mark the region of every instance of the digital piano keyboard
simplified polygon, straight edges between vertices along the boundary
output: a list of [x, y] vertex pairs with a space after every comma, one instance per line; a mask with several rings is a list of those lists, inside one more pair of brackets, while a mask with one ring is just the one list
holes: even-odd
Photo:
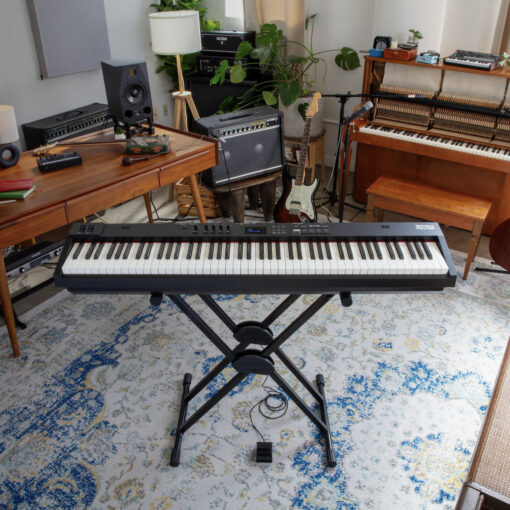
[[364, 223], [320, 224], [263, 223], [249, 224], [73, 224], [55, 272], [55, 284], [77, 293], [139, 293], [160, 292], [168, 294], [211, 294], [218, 293], [299, 294], [304, 293], [327, 294], [341, 292], [393, 292], [438, 291], [455, 285], [456, 271], [440, 227], [435, 223]]

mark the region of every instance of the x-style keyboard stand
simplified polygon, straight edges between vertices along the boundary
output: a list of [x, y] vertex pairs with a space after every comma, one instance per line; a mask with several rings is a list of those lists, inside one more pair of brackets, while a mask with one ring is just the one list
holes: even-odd
[[[324, 388], [325, 384], [323, 374], [316, 374], [317, 390], [292, 361], [281, 350], [282, 344], [321, 309], [335, 294], [325, 294], [320, 296], [282, 331], [278, 336], [274, 337], [269, 326], [293, 304], [302, 295], [290, 295], [262, 321], [247, 321], [236, 324], [224, 311], [210, 295], [200, 295], [201, 299], [230, 330], [239, 344], [232, 350], [190, 305], [179, 295], [168, 296], [225, 356], [211, 371], [190, 389], [192, 377], [190, 373], [185, 373], [183, 381], [183, 390], [174, 446], [171, 456], [170, 466], [178, 466], [180, 461], [181, 445], [184, 433], [250, 374], [259, 374], [268, 375], [309, 418], [319, 429], [324, 436], [327, 462], [328, 467], [336, 467], [336, 457], [333, 447], [327, 409], [327, 403]], [[188, 404], [215, 378], [230, 364], [238, 373], [187, 418]], [[320, 409], [320, 417], [312, 410], [276, 370], [271, 354], [275, 354], [316, 400]], [[344, 292], [340, 294], [342, 305], [349, 306], [353, 303], [349, 292]], [[151, 302], [158, 305], [158, 296], [153, 295]], [[248, 348], [252, 344], [261, 345], [260, 349]]]

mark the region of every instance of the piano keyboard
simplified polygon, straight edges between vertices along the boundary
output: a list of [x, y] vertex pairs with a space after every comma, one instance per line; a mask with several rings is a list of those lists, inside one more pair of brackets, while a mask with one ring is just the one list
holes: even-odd
[[474, 142], [465, 142], [435, 135], [436, 134], [417, 133], [412, 131], [381, 126], [371, 124], [363, 126], [358, 130], [361, 132], [401, 140], [413, 142], [434, 147], [444, 148], [464, 153], [494, 158], [506, 161], [510, 161], [510, 150], [506, 149], [496, 148]]
[[[160, 291], [201, 292], [255, 292], [274, 293], [296, 291], [303, 286], [316, 292], [331, 289], [393, 287], [398, 280], [414, 287], [417, 278], [431, 279], [443, 286], [456, 274], [439, 227], [435, 224], [319, 224], [297, 225], [290, 224], [220, 225], [107, 225], [93, 224], [94, 231], [79, 232], [86, 225], [74, 225], [55, 274], [56, 283], [78, 292], [98, 289], [105, 292], [119, 290], [134, 292]], [[424, 282], [424, 289], [432, 282]], [[382, 284], [374, 281], [382, 278]]]

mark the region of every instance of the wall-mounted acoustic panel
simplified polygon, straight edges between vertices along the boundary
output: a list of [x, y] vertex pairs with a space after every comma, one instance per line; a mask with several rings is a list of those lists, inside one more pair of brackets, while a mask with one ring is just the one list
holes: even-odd
[[104, 4], [104, 0], [27, 0], [29, 13], [41, 70], [41, 78], [47, 78], [99, 69], [101, 60], [110, 59], [110, 52]]

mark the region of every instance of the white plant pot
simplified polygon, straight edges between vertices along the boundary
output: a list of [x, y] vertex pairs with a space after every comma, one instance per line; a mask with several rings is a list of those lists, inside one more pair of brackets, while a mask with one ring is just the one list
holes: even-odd
[[[302, 138], [305, 123], [298, 109], [298, 105], [307, 102], [309, 105], [313, 97], [308, 98], [299, 98], [293, 104], [288, 107], [283, 106], [280, 101], [280, 110], [283, 114], [284, 136], [294, 138]], [[317, 136], [321, 134], [323, 130], [323, 104], [322, 99], [319, 99], [319, 103], [318, 110], [312, 118], [310, 134], [311, 137]]]

